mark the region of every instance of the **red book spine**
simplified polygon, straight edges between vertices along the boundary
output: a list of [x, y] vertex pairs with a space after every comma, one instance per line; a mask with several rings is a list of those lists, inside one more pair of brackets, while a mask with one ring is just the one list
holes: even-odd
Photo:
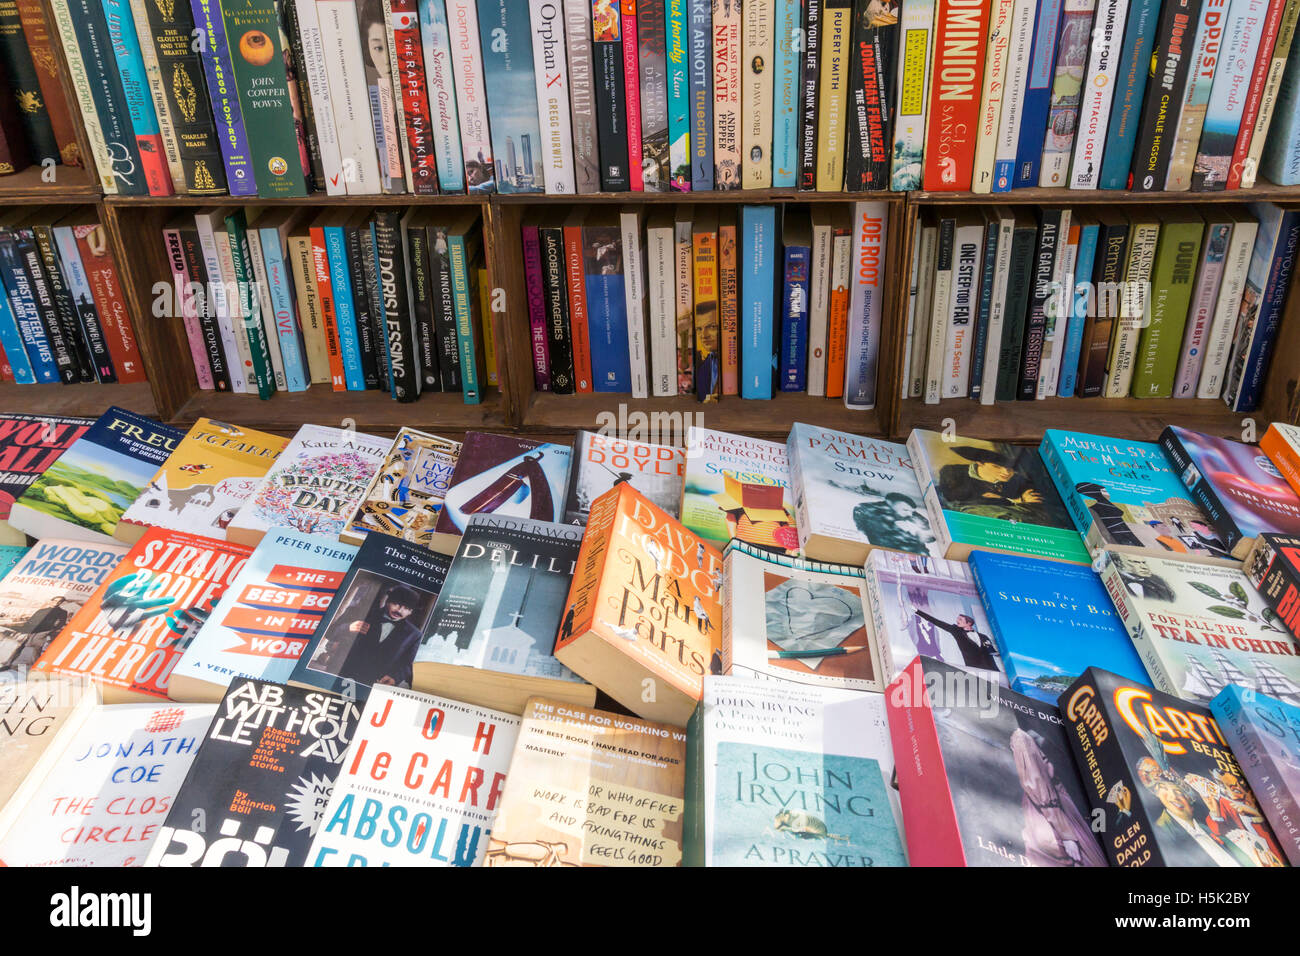
[[971, 186], [982, 89], [983, 63], [990, 17], [988, 0], [939, 0], [935, 20], [935, 53], [925, 150], [923, 189], [934, 191], [967, 191]]
[[575, 393], [589, 393], [593, 392], [592, 381], [590, 337], [587, 316], [585, 269], [581, 225], [564, 226], [565, 266], [573, 360]]
[[394, 56], [401, 85], [402, 119], [405, 127], [414, 193], [426, 195], [437, 194], [439, 190], [432, 136], [432, 120], [422, 52], [417, 0], [391, 0], [395, 45]]
[[1266, 14], [1260, 44], [1251, 79], [1225, 186], [1226, 189], [1239, 189], [1242, 180], [1243, 164], [1248, 154], [1273, 55], [1282, 16], [1287, 0], [1272, 0]]
[[324, 328], [329, 361], [332, 387], [333, 391], [347, 391], [346, 382], [341, 353], [338, 329], [333, 302], [332, 287], [323, 227], [314, 226], [309, 229], [313, 267], [316, 277], [318, 296], [321, 303], [322, 324]]
[[97, 223], [73, 226], [73, 234], [77, 242], [78, 251], [90, 285], [95, 306], [119, 383], [124, 384], [145, 382], [146, 376], [129, 317], [129, 312], [115, 265], [108, 247], [103, 227]]
[[629, 161], [628, 165], [630, 190], [643, 192], [644, 184], [642, 166], [642, 148], [639, 63], [638, 54], [636, 0], [621, 0], [620, 6], [621, 10], [622, 38], [625, 79], [624, 83], [626, 106], [625, 119]]
[[7, 383], [15, 382], [15, 377], [10, 363], [4, 351], [3, 346], [0, 346], [0, 382]]
[[58, 62], [52, 45], [40, 0], [19, 0], [17, 7], [25, 38], [31, 54], [42, 96], [49, 118], [62, 163], [71, 166], [82, 166], [74, 125], [58, 72]]

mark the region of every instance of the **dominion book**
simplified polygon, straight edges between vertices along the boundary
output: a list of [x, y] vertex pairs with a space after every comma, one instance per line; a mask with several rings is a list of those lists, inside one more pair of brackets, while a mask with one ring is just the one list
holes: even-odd
[[76, 441], [95, 423], [95, 419], [76, 417], [31, 415], [12, 413], [0, 416], [0, 545], [25, 544], [25, 534], [8, 523], [9, 513], [15, 501]]
[[686, 468], [685, 450], [674, 446], [630, 441], [580, 429], [575, 438], [570, 478], [564, 508], [564, 521], [584, 525], [592, 502], [616, 484], [630, 483], [662, 509], [674, 517], [678, 517]]
[[721, 550], [733, 537], [781, 554], [795, 555], [800, 551], [786, 450], [780, 443], [691, 426], [687, 440], [687, 465], [680, 512], [681, 522], [694, 533]]
[[461, 447], [461, 443], [409, 428], [402, 428], [396, 436], [384, 462], [372, 479], [340, 535], [341, 540], [357, 545], [371, 529], [428, 547]]

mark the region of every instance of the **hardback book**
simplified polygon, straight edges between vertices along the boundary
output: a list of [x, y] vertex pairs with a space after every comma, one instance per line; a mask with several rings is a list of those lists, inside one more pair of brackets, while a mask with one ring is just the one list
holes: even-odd
[[1300, 640], [1300, 536], [1264, 533], [1260, 535], [1242, 567], [1249, 581], [1274, 614], [1269, 620], [1281, 623], [1292, 636]]
[[430, 547], [449, 555], [454, 553], [470, 517], [475, 514], [491, 514], [510, 517], [523, 517], [541, 521], [561, 521], [573, 449], [566, 445], [538, 442], [524, 437], [469, 431], [466, 436], [447, 488]]
[[1097, 668], [1091, 668], [1061, 697], [1061, 711], [1077, 766], [1088, 768], [1085, 787], [1092, 814], [1105, 837], [1102, 843], [1110, 865], [1136, 867], [1165, 866], [1284, 866], [1285, 858], [1212, 711]]
[[595, 689], [555, 659], [554, 651], [583, 534], [580, 526], [491, 515], [473, 515], [443, 583], [415, 655], [412, 688], [519, 715], [530, 697], [542, 695], [560, 702], [589, 706], [595, 703]]
[[831, 866], [882, 867], [907, 865], [901, 819], [883, 695], [712, 675], [705, 680], [702, 701], [688, 727], [683, 863], [689, 866]]
[[507, 779], [488, 841], [484, 865], [490, 867], [614, 866], [669, 867], [681, 865], [687, 735], [683, 730], [552, 699], [533, 696], [524, 708]]
[[322, 618], [295, 662], [288, 683], [333, 691], [353, 699], [363, 699], [373, 685], [411, 687], [412, 665], [451, 562], [448, 558], [415, 544], [380, 533], [367, 534]]
[[564, 508], [564, 521], [584, 525], [593, 502], [616, 484], [629, 483], [655, 504], [673, 517], [679, 517], [686, 466], [685, 450], [674, 446], [624, 440], [597, 432], [578, 430], [575, 436], [573, 458]]
[[[520, 725], [519, 717], [381, 684], [372, 689], [311, 844], [307, 866], [475, 866], [484, 862]], [[379, 818], [388, 822], [381, 828], [373, 825]]]
[[129, 544], [139, 540], [149, 527], [158, 526], [221, 538], [243, 503], [247, 500], [289, 441], [282, 437], [201, 417], [183, 438], [134, 502], [126, 509], [116, 527], [114, 537]]
[[1048, 428], [1039, 447], [1040, 455], [1066, 508], [1090, 553], [1096, 554], [1103, 549], [1136, 554], [1175, 555], [1181, 559], [1213, 563], [1238, 564], [1207, 520], [1205, 513], [1190, 497], [1158, 444]]
[[275, 527], [262, 540], [195, 635], [171, 674], [168, 693], [173, 700], [219, 702], [231, 683], [243, 677], [285, 684], [332, 602], [357, 553], [357, 548], [326, 537]]
[[1260, 447], [1295, 492], [1300, 496], [1300, 427], [1282, 422], [1272, 422], [1260, 440]]
[[99, 702], [93, 685], [80, 681], [33, 679], [0, 684], [0, 710], [5, 714], [0, 723], [0, 818], [10, 799], [29, 777], [47, 749], [62, 749], [64, 738], [76, 732]]
[[358, 545], [371, 530], [401, 538], [428, 547], [461, 449], [461, 443], [404, 426], [398, 433], [383, 463], [358, 501], [340, 534], [340, 540]]
[[[1300, 865], [1300, 807], [1296, 804], [1300, 796], [1300, 707], [1236, 685], [1228, 685], [1210, 702], [1210, 709], [1220, 731], [1238, 762], [1245, 779], [1259, 803], [1259, 807], [1245, 806], [1252, 819], [1257, 812], [1262, 812], [1291, 866]], [[1243, 780], [1224, 781], [1229, 799], [1240, 800], [1244, 793]]]
[[692, 426], [687, 433], [687, 465], [680, 512], [681, 522], [692, 532], [721, 550], [733, 538], [783, 554], [798, 554], [799, 544], [785, 447], [778, 443]]
[[167, 867], [300, 867], [305, 861], [329, 796], [359, 722], [361, 707], [356, 702], [328, 692], [290, 687], [264, 680], [242, 679], [231, 684], [201, 740], [185, 778], [171, 803], [144, 865]]
[[965, 559], [973, 549], [1017, 553], [1087, 564], [1088, 554], [1035, 449], [1005, 443], [953, 437], [921, 429], [913, 429], [906, 445], [925, 501], [931, 528], [938, 539], [939, 553], [948, 558]]
[[906, 446], [797, 422], [792, 427], [786, 446], [800, 546], [804, 556], [815, 560], [861, 566], [872, 549], [879, 548], [924, 554], [932, 553], [936, 543]]
[[149, 703], [90, 709], [74, 729], [45, 751], [0, 816], [0, 864], [11, 866], [141, 867], [191, 765], [216, 708], [209, 704], [178, 705]]
[[107, 704], [156, 701], [167, 698], [171, 673], [196, 632], [246, 563], [252, 549], [236, 544], [163, 528], [151, 528], [117, 563], [32, 665], [32, 672], [92, 680], [100, 686], [101, 699]]
[[1300, 499], [1268, 457], [1258, 447], [1170, 425], [1160, 435], [1159, 443], [1194, 501], [1201, 506], [1218, 536], [1234, 557], [1245, 558], [1258, 534], [1265, 533], [1300, 534]]
[[68, 537], [102, 545], [113, 542], [114, 531], [125, 510], [134, 502], [183, 437], [183, 432], [113, 405], [36, 479], [11, 507], [9, 525], [33, 537]]
[[879, 550], [870, 553], [865, 568], [867, 627], [880, 653], [883, 684], [889, 685], [918, 655], [940, 660], [1006, 687], [1007, 683], [1002, 660], [967, 562]]
[[1144, 558], [1105, 552], [1099, 566], [1103, 581], [1155, 687], [1189, 702], [1207, 704], [1224, 686], [1233, 683], [1300, 704], [1300, 648], [1241, 570], [1187, 563], [1165, 558]]
[[864, 691], [883, 691], [879, 650], [866, 625], [866, 593], [863, 570], [857, 566], [831, 564], [800, 558], [784, 558], [735, 541], [724, 551], [721, 674]]
[[344, 530], [352, 510], [361, 499], [376, 472], [383, 464], [391, 443], [387, 439], [358, 432], [311, 424], [302, 425], [227, 526], [227, 539], [254, 547], [271, 528], [282, 527], [309, 533], [336, 537]]
[[1054, 705], [1062, 693], [1088, 666], [1099, 666], [1137, 681], [1146, 681], [1147, 673], [1097, 573], [1092, 568], [1019, 556], [976, 551], [970, 558], [970, 568], [1012, 689], [1021, 694]]
[[910, 864], [914, 866], [1032, 866], [1055, 867], [1106, 866], [1106, 856], [1090, 824], [1088, 797], [1072, 756], [1065, 723], [1056, 707], [1005, 689], [937, 660], [918, 656], [885, 692], [894, 753], [910, 755], [896, 766]]
[[27, 538], [23, 532], [8, 523], [9, 512], [15, 502], [70, 446], [84, 435], [95, 423], [94, 419], [77, 417], [32, 415], [9, 413], [0, 416], [0, 544], [23, 544]]
[[613, 488], [593, 503], [555, 650], [556, 659], [628, 709], [646, 719], [684, 726], [699, 699], [702, 679], [720, 646], [721, 609], [718, 591], [723, 562], [719, 551], [625, 483]]

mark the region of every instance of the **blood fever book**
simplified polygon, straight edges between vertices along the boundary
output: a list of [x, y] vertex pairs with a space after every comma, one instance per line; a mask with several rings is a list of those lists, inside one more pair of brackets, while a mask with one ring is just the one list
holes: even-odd
[[671, 867], [680, 865], [687, 733], [678, 728], [543, 698], [531, 698], [524, 710], [506, 783], [490, 836], [484, 865], [491, 867], [609, 866]]
[[10, 413], [0, 415], [0, 545], [23, 545], [26, 540], [25, 534], [10, 525], [8, 520], [11, 506], [61, 455], [96, 422], [92, 418], [32, 415]]
[[268, 681], [242, 679], [234, 681], [220, 703], [145, 862], [145, 866], [181, 867], [258, 866], [278, 867], [303, 865], [360, 717], [359, 704], [329, 692], [292, 688]]
[[340, 536], [343, 541], [357, 545], [371, 529], [426, 546], [431, 544], [434, 528], [461, 449], [461, 443], [409, 428], [403, 428], [398, 433], [383, 463], [357, 504]]
[[243, 567], [252, 550], [237, 544], [160, 528], [152, 528], [126, 554], [33, 665], [33, 672], [88, 678], [99, 684], [105, 704], [167, 699], [169, 676], [193, 637]]
[[262, 540], [186, 649], [170, 678], [169, 694], [174, 700], [219, 702], [236, 678], [255, 678], [278, 683], [285, 683], [329, 607], [357, 553], [356, 547], [324, 537], [285, 529], [272, 529]]
[[906, 865], [902, 822], [894, 776], [894, 761], [882, 695], [710, 674], [705, 681], [701, 702], [688, 727], [684, 865], [697, 866], [881, 867]]
[[481, 864], [487, 852], [520, 724], [517, 716], [389, 686], [377, 686], [372, 689], [308, 854], [307, 866], [473, 866]]
[[686, 468], [685, 449], [646, 442], [635, 442], [579, 429], [576, 433], [570, 477], [564, 508], [564, 521], [584, 525], [592, 502], [616, 484], [629, 483], [671, 516], [678, 517]]
[[1062, 695], [1061, 706], [1069, 740], [1086, 786], [1087, 798], [1105, 836], [1102, 845], [1113, 866], [1285, 866], [1285, 859], [1233, 752], [1211, 710], [1092, 667]]

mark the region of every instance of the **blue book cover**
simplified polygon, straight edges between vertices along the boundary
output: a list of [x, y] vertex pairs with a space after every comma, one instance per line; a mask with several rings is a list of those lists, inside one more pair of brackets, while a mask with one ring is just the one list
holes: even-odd
[[1231, 370], [1223, 392], [1233, 411], [1244, 412], [1254, 410], [1262, 391], [1264, 378], [1283, 313], [1300, 239], [1300, 210], [1254, 203], [1250, 211], [1261, 222], [1249, 269], [1243, 302], [1256, 302], [1257, 311], [1250, 324], [1250, 313], [1243, 314], [1236, 334], [1245, 341], [1234, 344]]
[[528, 193], [545, 191], [541, 153], [541, 136], [535, 84], [531, 26], [528, 0], [487, 0], [477, 5], [493, 157], [496, 165], [497, 190], [502, 193]]
[[1089, 667], [1095, 666], [1141, 683], [1149, 683], [1147, 673], [1098, 574], [1089, 567], [1002, 553], [976, 551], [971, 554], [969, 565], [1013, 690], [1055, 706], [1061, 694]]
[[[439, 190], [445, 193], [465, 192], [464, 161], [460, 134], [457, 102], [454, 96], [434, 99], [439, 91], [431, 87], [428, 91], [428, 99], [435, 116], [432, 135]], [[435, 64], [453, 83], [451, 69], [452, 52], [445, 0], [419, 0], [418, 14], [423, 57], [427, 72], [432, 75]]]
[[364, 391], [365, 383], [360, 358], [359, 332], [357, 328], [351, 280], [347, 262], [346, 241], [342, 226], [327, 226], [323, 229], [329, 265], [335, 312], [347, 391]]
[[786, 245], [783, 250], [784, 266], [783, 281], [780, 380], [780, 391], [804, 391], [806, 387], [809, 277], [811, 250], [807, 245]]
[[976, 327], [968, 387], [969, 398], [978, 400], [982, 392], [982, 377], [987, 354], [988, 328], [991, 314], [993, 289], [1000, 228], [999, 220], [993, 215], [986, 225], [983, 244], [983, 260], [980, 279]]
[[691, 187], [693, 191], [710, 191], [714, 189], [712, 54], [712, 29], [711, 0], [688, 0], [690, 35], [689, 33], [690, 135]]
[[0, 578], [9, 573], [27, 553], [29, 549], [25, 546], [6, 545], [0, 547]]
[[1058, 389], [1058, 397], [1073, 397], [1078, 379], [1079, 363], [1089, 298], [1087, 290], [1091, 287], [1091, 282], [1100, 227], [1096, 222], [1081, 225], [1074, 277], [1074, 289], [1068, 290], [1071, 309], [1065, 335]]
[[[132, 12], [126, 0], [101, 0], [133, 130], [137, 137], [159, 137], [160, 131]], [[154, 162], [160, 162], [162, 157], [154, 157]]]
[[798, 164], [798, 146], [800, 135], [800, 85], [801, 69], [803, 0], [776, 0], [772, 143], [772, 188], [794, 188], [796, 184], [796, 168]]
[[774, 301], [777, 259], [779, 255], [776, 233], [776, 208], [769, 205], [746, 205], [741, 209], [740, 256], [741, 269], [739, 306], [741, 397], [752, 399], [768, 399], [772, 398], [774, 317]]
[[277, 228], [267, 227], [259, 230], [264, 262], [288, 392], [303, 391], [310, 386], [301, 331], [296, 318], [293, 285], [284, 256], [280, 233]]
[[1126, 189], [1140, 119], [1162, 0], [1131, 0], [1127, 18], [1106, 138], [1098, 184], [1100, 189]]
[[622, 240], [618, 224], [595, 225], [588, 223], [582, 230], [585, 283], [592, 370], [592, 389], [597, 392], [631, 392], [631, 382]]
[[1030, 65], [1021, 102], [1021, 117], [1017, 152], [1012, 189], [1038, 185], [1041, 160], [1050, 105], [1052, 83], [1054, 76], [1056, 46], [1060, 31], [1062, 0], [1039, 0]]
[[218, 0], [189, 0], [196, 26], [202, 41], [201, 54], [206, 80], [206, 87], [216, 124], [220, 149], [226, 172], [230, 196], [254, 196], [257, 191], [249, 145], [244, 126], [239, 92], [235, 85], [233, 66], [228, 46], [224, 22]]
[[17, 251], [15, 236], [8, 230], [0, 230], [0, 277], [7, 292], [12, 312], [36, 381], [44, 383], [61, 381], [57, 364], [37, 308], [29, 277]]
[[16, 318], [10, 307], [8, 291], [4, 286], [2, 276], [4, 270], [0, 268], [0, 345], [3, 349], [17, 384], [33, 384], [36, 380], [35, 373], [26, 351]]

